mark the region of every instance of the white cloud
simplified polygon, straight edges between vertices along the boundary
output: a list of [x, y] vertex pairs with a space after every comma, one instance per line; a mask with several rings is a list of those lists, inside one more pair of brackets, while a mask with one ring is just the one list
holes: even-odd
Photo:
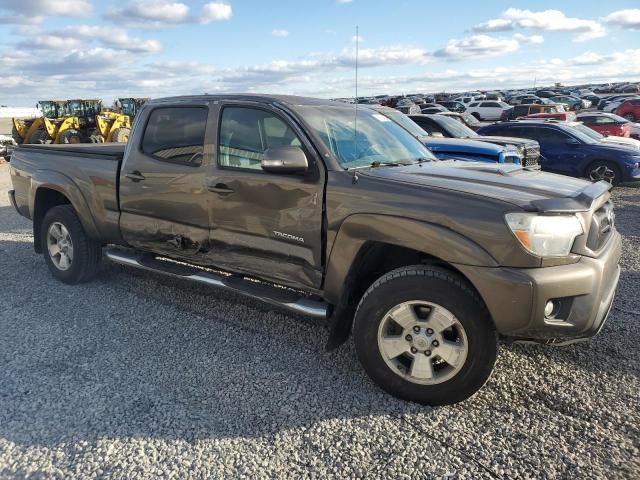
[[569, 17], [559, 10], [548, 10], [535, 12], [530, 10], [525, 10], [514, 8], [509, 8], [499, 17], [477, 25], [471, 29], [477, 32], [502, 31], [512, 30], [516, 28], [522, 28], [541, 31], [554, 32], [571, 32], [576, 34], [573, 39], [576, 43], [606, 36], [606, 30], [598, 21]]
[[125, 30], [113, 27], [86, 25], [75, 25], [56, 30], [44, 32], [32, 32], [23, 40], [18, 43], [19, 48], [30, 50], [62, 50], [85, 49], [92, 43], [98, 43], [100, 47], [113, 48], [129, 52], [140, 53], [157, 53], [163, 48], [158, 40], [147, 40], [129, 36]]
[[360, 43], [364, 42], [364, 38], [362, 36], [358, 35], [353, 35], [351, 39], [352, 43]]
[[211, 2], [204, 5], [202, 9], [202, 18], [200, 19], [200, 23], [209, 23], [213, 21], [228, 20], [232, 17], [232, 7], [228, 4], [223, 3], [219, 2]]
[[270, 33], [275, 37], [287, 37], [289, 34], [289, 32], [285, 29], [275, 29]]
[[498, 18], [496, 19], [492, 19], [486, 22], [477, 25], [472, 27], [472, 31], [477, 32], [490, 32], [509, 31], [514, 29], [513, 21], [505, 19]]
[[91, 4], [89, 0], [2, 0], [0, 3], [0, 23], [33, 24], [40, 23], [47, 16], [85, 16], [91, 14]]
[[192, 14], [189, 6], [184, 3], [170, 0], [135, 0], [128, 6], [121, 9], [109, 11], [104, 17], [119, 24], [138, 28], [157, 29], [172, 26], [187, 24], [208, 24], [214, 21], [229, 20], [232, 16], [232, 6], [222, 2], [210, 2], [203, 5], [199, 14]]
[[522, 43], [529, 44], [540, 44], [544, 43], [544, 37], [541, 35], [531, 35], [529, 36], [518, 33], [514, 34], [512, 37]]
[[341, 4], [347, 4], [352, 2], [354, 0], [336, 0], [336, 3]]
[[613, 25], [628, 29], [633, 29], [640, 30], [640, 9], [622, 9], [624, 10], [615, 11], [606, 16], [603, 20], [607, 23]]
[[445, 58], [452, 60], [458, 60], [471, 57], [473, 58], [497, 56], [514, 52], [518, 50], [520, 46], [518, 39], [507, 37], [494, 37], [487, 35], [479, 34], [460, 39], [450, 39], [446, 47], [435, 51], [434, 56]]

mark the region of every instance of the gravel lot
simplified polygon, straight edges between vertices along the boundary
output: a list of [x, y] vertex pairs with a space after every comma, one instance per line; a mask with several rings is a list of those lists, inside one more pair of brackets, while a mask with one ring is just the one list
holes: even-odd
[[89, 284], [72, 287], [55, 282], [48, 274], [42, 258], [33, 252], [30, 223], [16, 214], [5, 196], [10, 184], [7, 165], [0, 165], [0, 449], [0, 478], [278, 478], [640, 478], [640, 299], [640, 188], [628, 187], [616, 189], [618, 226], [625, 236], [622, 277], [614, 310], [601, 334], [590, 343], [558, 348], [523, 345], [502, 347], [493, 377], [479, 394], [459, 405], [431, 409], [398, 401], [376, 389], [360, 369], [351, 344], [334, 353], [325, 353], [326, 330], [316, 323], [210, 289], [109, 264], [101, 277]]

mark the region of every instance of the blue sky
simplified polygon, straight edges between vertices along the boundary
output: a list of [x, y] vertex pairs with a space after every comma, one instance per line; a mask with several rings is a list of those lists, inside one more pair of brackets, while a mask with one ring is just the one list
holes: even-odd
[[640, 9], [637, 1], [542, 1], [428, 2], [415, 0], [300, 0], [293, 2], [270, 0], [107, 0], [0, 0], [0, 104], [31, 105], [39, 98], [99, 97], [109, 102], [117, 96], [142, 95], [155, 97], [174, 94], [261, 91], [331, 97], [352, 95], [354, 88], [353, 74], [355, 25], [360, 26], [360, 94], [450, 91], [480, 88], [526, 87], [557, 82], [573, 83], [640, 80]]

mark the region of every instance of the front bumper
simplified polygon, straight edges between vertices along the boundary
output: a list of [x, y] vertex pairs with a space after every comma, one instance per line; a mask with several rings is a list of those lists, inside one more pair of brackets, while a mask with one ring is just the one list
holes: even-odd
[[[499, 333], [504, 336], [524, 340], [545, 341], [549, 343], [568, 343], [593, 336], [602, 328], [613, 302], [620, 274], [619, 261], [623, 244], [620, 235], [616, 230], [610, 237], [598, 258], [584, 256], [575, 264], [530, 269], [477, 267], [457, 265], [460, 270], [473, 283], [485, 302]], [[552, 318], [544, 316], [545, 307], [550, 299], [559, 306]]]

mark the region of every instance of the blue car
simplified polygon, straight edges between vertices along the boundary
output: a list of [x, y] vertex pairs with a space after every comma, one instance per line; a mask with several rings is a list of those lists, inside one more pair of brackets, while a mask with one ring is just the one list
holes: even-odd
[[615, 144], [602, 142], [595, 138], [589, 128], [578, 122], [563, 122], [550, 120], [540, 121], [523, 120], [505, 122], [487, 126], [477, 131], [480, 135], [510, 136], [533, 139], [539, 142], [541, 156], [539, 162], [543, 170], [579, 177], [585, 177], [593, 181], [604, 180], [614, 185], [619, 183], [640, 180], [640, 152], [636, 148]]
[[399, 111], [388, 107], [380, 107], [374, 106], [372, 108], [389, 119], [397, 123], [419, 140], [438, 158], [442, 160], [456, 159], [455, 160], [488, 162], [497, 163], [508, 163], [522, 165], [522, 157], [516, 148], [511, 146], [505, 146], [484, 142], [462, 139], [457, 139], [431, 136], [406, 115]]

